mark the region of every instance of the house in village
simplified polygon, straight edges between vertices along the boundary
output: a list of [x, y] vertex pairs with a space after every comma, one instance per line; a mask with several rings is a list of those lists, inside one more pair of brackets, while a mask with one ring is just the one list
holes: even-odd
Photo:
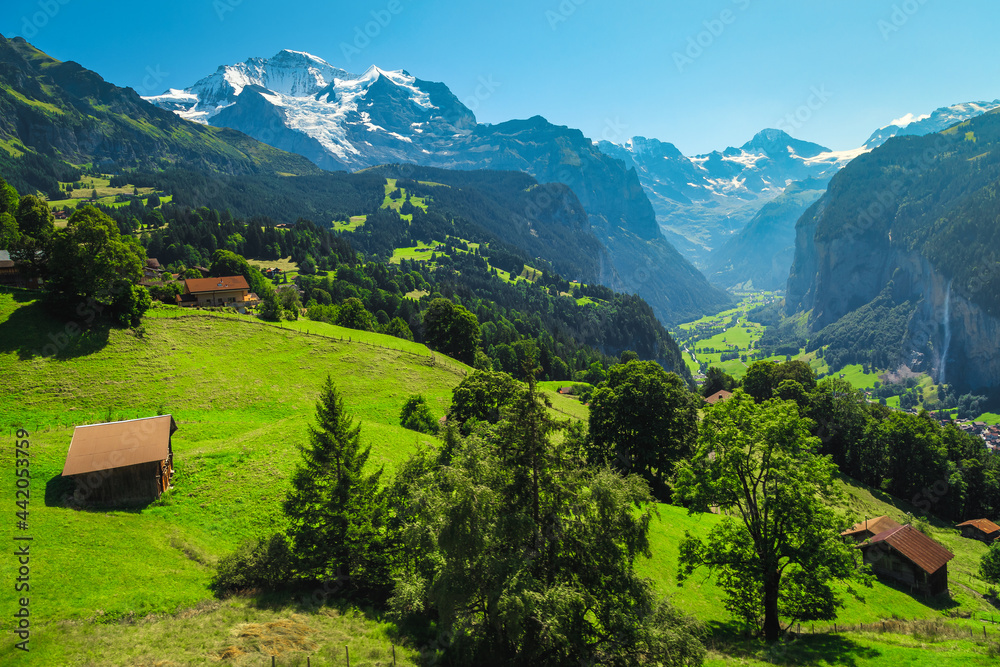
[[242, 308], [248, 305], [247, 301], [253, 301], [256, 297], [251, 298], [250, 288], [244, 276], [228, 276], [226, 277], [191, 279], [185, 280], [185, 293], [177, 296], [176, 301], [179, 306], [186, 307], [231, 306], [237, 308]]
[[732, 396], [731, 392], [725, 390], [721, 390], [709, 396], [704, 399], [707, 404], [713, 405], [719, 402], [727, 400]]
[[877, 534], [859, 546], [863, 553], [864, 562], [879, 576], [894, 580], [910, 587], [911, 591], [932, 595], [948, 593], [948, 572], [947, 563], [955, 557], [951, 552], [910, 525], [906, 524]]
[[165, 272], [156, 258], [148, 258], [143, 269], [143, 275], [142, 284], [160, 282], [163, 278]]
[[1000, 538], [1000, 526], [990, 520], [984, 519], [974, 519], [958, 524], [957, 527], [961, 529], [963, 537], [972, 539], [976, 539], [989, 544]]
[[171, 437], [178, 427], [170, 414], [155, 417], [81, 426], [75, 428], [62, 474], [76, 482], [76, 490], [73, 496], [77, 503], [91, 505], [114, 505], [147, 503], [156, 500], [170, 485], [173, 472], [173, 459]]
[[40, 287], [40, 281], [36, 278], [26, 278], [10, 256], [9, 251], [5, 250], [0, 250], [0, 285], [11, 287], [15, 287], [36, 289]]
[[867, 518], [862, 522], [857, 523], [849, 529], [842, 532], [840, 535], [857, 543], [862, 542], [882, 532], [901, 527], [899, 524], [887, 516], [881, 516], [870, 519]]

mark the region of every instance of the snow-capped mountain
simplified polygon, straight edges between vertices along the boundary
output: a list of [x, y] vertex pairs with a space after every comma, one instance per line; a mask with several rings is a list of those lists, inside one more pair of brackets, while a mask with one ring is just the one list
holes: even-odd
[[679, 321], [730, 303], [732, 297], [709, 285], [705, 278], [666, 241], [635, 172], [601, 151], [578, 130], [552, 124], [539, 116], [492, 125], [477, 124], [474, 114], [444, 84], [423, 81], [402, 70], [389, 71], [373, 66], [360, 75], [345, 72], [314, 56], [296, 51], [283, 51], [269, 59], [252, 58], [236, 65], [220, 67], [215, 73], [182, 90], [170, 90], [146, 100], [190, 120], [235, 129], [275, 147], [303, 155], [325, 170], [353, 170], [391, 163], [414, 163], [424, 166], [466, 170], [481, 169], [524, 171], [543, 183], [554, 182], [570, 186], [587, 212], [595, 234], [607, 250], [608, 262], [602, 262], [601, 282], [621, 291], [636, 292], [646, 299], [663, 322]]
[[716, 255], [733, 236], [754, 219], [765, 205], [784, 193], [790, 184], [807, 180], [828, 180], [853, 159], [877, 147], [894, 136], [913, 134], [921, 135], [939, 131], [999, 107], [997, 102], [975, 102], [943, 107], [921, 117], [909, 114], [874, 132], [864, 145], [852, 150], [837, 151], [812, 143], [795, 139], [779, 129], [766, 129], [741, 146], [692, 157], [684, 156], [673, 144], [636, 136], [620, 145], [602, 141], [598, 145], [601, 150], [635, 168], [656, 212], [657, 221], [670, 241], [699, 268], [713, 270], [729, 261]]
[[817, 144], [796, 139], [778, 129], [765, 129], [741, 146], [691, 157], [684, 156], [673, 144], [635, 136], [622, 146], [602, 141], [598, 145], [601, 150], [624, 161], [630, 167], [634, 167], [653, 205], [657, 220], [668, 239], [696, 266], [704, 266], [709, 253], [745, 226], [765, 204], [782, 194], [791, 182], [827, 178], [864, 150], [836, 152]]
[[219, 67], [217, 71], [184, 90], [172, 89], [146, 100], [192, 121], [236, 129], [277, 147], [304, 155], [327, 169], [357, 169], [391, 162], [417, 161], [412, 154], [433, 154], [439, 152], [443, 143], [470, 133], [476, 118], [444, 85], [419, 80], [403, 71], [389, 71], [373, 66], [360, 75], [350, 73], [307, 53], [283, 50], [270, 59], [252, 58], [235, 65]]
[[1000, 107], [1000, 98], [991, 102], [971, 102], [939, 108], [928, 114], [917, 116], [911, 113], [893, 121], [888, 125], [873, 133], [864, 146], [869, 149], [875, 148], [894, 136], [917, 135], [924, 135], [942, 131], [955, 124], [983, 114]]

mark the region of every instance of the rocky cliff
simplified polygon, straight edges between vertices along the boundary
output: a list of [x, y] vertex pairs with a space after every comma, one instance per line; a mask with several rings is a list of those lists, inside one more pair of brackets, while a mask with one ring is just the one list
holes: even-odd
[[[890, 361], [931, 373], [936, 381], [973, 389], [1000, 386], [1000, 264], [996, 250], [1000, 235], [996, 186], [1000, 176], [1000, 115], [991, 113], [931, 136], [893, 138], [882, 147], [854, 161], [834, 177], [826, 194], [797, 222], [795, 258], [787, 286], [787, 313], [808, 312], [811, 332], [821, 334], [874, 301], [889, 285], [894, 304], [910, 304], [912, 311]], [[873, 348], [885, 342], [872, 341]]]

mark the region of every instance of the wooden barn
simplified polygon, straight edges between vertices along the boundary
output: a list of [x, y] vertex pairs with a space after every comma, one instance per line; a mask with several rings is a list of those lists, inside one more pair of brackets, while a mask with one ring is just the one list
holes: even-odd
[[864, 562], [871, 565], [876, 574], [910, 586], [911, 590], [931, 595], [936, 595], [948, 592], [948, 574], [947, 563], [954, 557], [952, 553], [908, 524], [878, 534], [859, 546], [864, 555]]
[[171, 415], [75, 427], [62, 475], [77, 482], [73, 498], [78, 504], [101, 505], [143, 504], [157, 499], [169, 487], [173, 471], [173, 460], [171, 438], [177, 427]]
[[990, 520], [984, 519], [977, 519], [964, 522], [956, 526], [961, 529], [963, 537], [979, 540], [989, 544], [1000, 538], [1000, 526]]
[[899, 524], [887, 516], [881, 516], [870, 519], [867, 518], [862, 522], [857, 523], [849, 529], [842, 532], [840, 535], [856, 542], [862, 542], [878, 534], [892, 529], [899, 528]]
[[726, 390], [720, 390], [709, 396], [704, 398], [704, 401], [709, 404], [713, 405], [719, 402], [725, 401], [732, 397], [732, 393]]

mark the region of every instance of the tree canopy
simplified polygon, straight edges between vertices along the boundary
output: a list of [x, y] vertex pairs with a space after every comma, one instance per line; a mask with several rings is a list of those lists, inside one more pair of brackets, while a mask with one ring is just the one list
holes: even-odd
[[788, 621], [833, 619], [839, 602], [829, 582], [853, 574], [853, 559], [847, 546], [840, 540], [838, 520], [827, 504], [838, 496], [832, 481], [836, 467], [829, 458], [817, 454], [818, 440], [809, 434], [810, 421], [800, 417], [796, 403], [771, 399], [759, 404], [740, 389], [728, 400], [707, 408], [694, 457], [680, 464], [675, 487], [676, 498], [695, 512], [717, 507], [728, 515], [703, 538], [687, 534], [680, 546], [680, 577], [688, 576], [701, 565], [717, 570], [727, 597], [726, 608], [752, 628], [762, 629], [766, 640], [773, 641], [782, 635], [781, 616]]
[[69, 219], [67, 227], [57, 232], [51, 244], [51, 255], [47, 270], [47, 283], [49, 290], [65, 300], [80, 300], [95, 303], [99, 309], [108, 308], [121, 324], [136, 326], [145, 310], [151, 305], [151, 299], [145, 287], [139, 286], [146, 257], [144, 249], [134, 238], [123, 236], [114, 221], [93, 206], [86, 206], [76, 211]]
[[700, 665], [704, 655], [699, 626], [654, 594], [651, 583], [635, 574], [635, 562], [649, 553], [648, 531], [654, 508], [645, 483], [636, 476], [625, 478], [608, 469], [586, 467], [568, 438], [557, 446], [549, 439], [550, 425], [531, 385], [521, 386], [497, 427], [483, 429], [445, 449], [437, 460], [429, 455], [411, 460], [402, 473], [410, 476], [408, 512], [404, 533], [412, 564], [397, 575], [393, 606], [402, 613], [432, 614], [439, 619], [439, 627], [452, 637], [447, 656], [450, 664], [505, 665], [653, 664]]
[[665, 499], [669, 496], [668, 481], [677, 462], [692, 453], [697, 431], [697, 400], [688, 390], [683, 380], [673, 373], [667, 373], [657, 362], [633, 360], [627, 363], [614, 365], [607, 371], [607, 380], [593, 392], [590, 401], [589, 431], [590, 435], [590, 455], [593, 460], [607, 463], [625, 474], [636, 473], [645, 478], [658, 498]]
[[457, 305], [446, 299], [441, 298], [433, 300], [424, 315], [425, 338], [430, 347], [470, 365], [474, 363], [476, 350], [479, 344], [481, 333], [477, 317], [461, 305]]

